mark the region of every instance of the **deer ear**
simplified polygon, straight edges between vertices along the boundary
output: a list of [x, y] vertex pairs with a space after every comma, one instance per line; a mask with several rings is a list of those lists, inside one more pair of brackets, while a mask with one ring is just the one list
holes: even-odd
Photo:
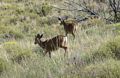
[[59, 20], [61, 21], [61, 18], [59, 16], [58, 19]]
[[43, 36], [43, 34], [41, 34], [40, 38], [44, 37]]
[[42, 39], [43, 34], [39, 35], [41, 34], [37, 34], [37, 36], [36, 37], [40, 39], [41, 37]]
[[40, 37], [40, 33], [39, 35], [38, 33], [36, 37]]

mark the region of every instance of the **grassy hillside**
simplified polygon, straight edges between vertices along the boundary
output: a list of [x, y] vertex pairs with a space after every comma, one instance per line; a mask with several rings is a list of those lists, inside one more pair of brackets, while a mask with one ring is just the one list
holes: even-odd
[[59, 25], [59, 22], [56, 16], [70, 14], [70, 13], [64, 11], [60, 13], [54, 8], [51, 6], [56, 5], [61, 5], [63, 0], [51, 0], [53, 1], [45, 0], [1, 0], [0, 3], [0, 78], [119, 78], [120, 76], [120, 43], [120, 23], [114, 24], [107, 24], [101, 19], [90, 19], [86, 22], [80, 23], [76, 26], [78, 27], [76, 34], [76, 38], [74, 40], [72, 36], [73, 35], [68, 35], [68, 56], [64, 57], [64, 50], [60, 49], [52, 52], [52, 56], [51, 60], [48, 56], [49, 55], [43, 56], [43, 50], [39, 46], [34, 44], [34, 39], [36, 34], [39, 33], [44, 33], [44, 39], [48, 39], [60, 34], [64, 35], [65, 33], [63, 29], [63, 26]]

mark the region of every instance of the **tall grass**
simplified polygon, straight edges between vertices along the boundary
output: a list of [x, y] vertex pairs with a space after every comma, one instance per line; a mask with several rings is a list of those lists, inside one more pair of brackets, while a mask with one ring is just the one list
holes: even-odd
[[[45, 9], [46, 11], [46, 9], [50, 10], [48, 14], [46, 16], [42, 16], [42, 14], [39, 15], [34, 9], [35, 8], [40, 11], [41, 9], [34, 1], [30, 1], [26, 2], [23, 0], [20, 2], [17, 0], [13, 0], [12, 2], [9, 0], [5, 0], [6, 5], [1, 4], [0, 8], [2, 9], [1, 15], [0, 17], [1, 21], [0, 28], [0, 78], [118, 78], [120, 77], [119, 72], [120, 65], [119, 59], [120, 47], [119, 40], [120, 38], [118, 37], [119, 33], [119, 24], [110, 25], [106, 25], [105, 22], [100, 20], [96, 19], [91, 20], [85, 23], [85, 25], [78, 25], [78, 29], [76, 33], [75, 32], [76, 36], [75, 40], [72, 36], [73, 35], [68, 35], [68, 54], [65, 58], [64, 55], [64, 50], [60, 49], [52, 52], [52, 58], [50, 59], [48, 55], [44, 56], [43, 57], [43, 53], [44, 51], [38, 45], [34, 45], [34, 38], [37, 33], [43, 33], [44, 31], [44, 39], [52, 38], [53, 37], [59, 34], [65, 35], [63, 34], [65, 33], [62, 26], [59, 25], [57, 19], [53, 17], [52, 16], [55, 10], [51, 8], [49, 8], [48, 4], [44, 5]], [[38, 0], [35, 1], [39, 2]]]

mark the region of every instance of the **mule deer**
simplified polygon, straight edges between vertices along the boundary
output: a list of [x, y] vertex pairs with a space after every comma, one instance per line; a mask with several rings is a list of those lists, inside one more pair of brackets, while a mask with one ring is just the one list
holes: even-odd
[[48, 39], [44, 41], [41, 40], [41, 39], [43, 36], [43, 34], [39, 35], [41, 34], [37, 34], [37, 36], [35, 36], [35, 40], [34, 44], [37, 44], [45, 50], [44, 57], [48, 52], [49, 54], [50, 59], [51, 57], [51, 51], [57, 50], [59, 48], [63, 48], [65, 51], [64, 57], [67, 51], [67, 47], [68, 49], [67, 44], [67, 37], [62, 35], [58, 35], [50, 39]]
[[60, 25], [63, 25], [64, 27], [65, 33], [67, 37], [68, 34], [72, 34], [75, 39], [75, 34], [74, 34], [76, 30], [76, 27], [75, 22], [67, 22], [63, 19], [59, 17], [58, 18], [59, 22], [60, 20]]

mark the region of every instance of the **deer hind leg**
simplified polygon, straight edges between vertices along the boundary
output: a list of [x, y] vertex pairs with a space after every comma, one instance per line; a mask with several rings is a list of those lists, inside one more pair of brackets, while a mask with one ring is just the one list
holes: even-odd
[[68, 34], [68, 32], [65, 32], [65, 36], [69, 35]]
[[66, 55], [67, 49], [67, 36], [63, 38], [63, 42], [61, 43], [60, 47], [64, 49], [65, 52], [64, 57]]
[[72, 34], [75, 40], [75, 35], [73, 31]]
[[63, 42], [62, 42], [61, 46], [67, 46], [67, 36], [63, 38]]
[[77, 26], [75, 26], [74, 30], [76, 33], [77, 29]]
[[43, 54], [45, 56], [46, 55], [48, 51], [44, 51], [46, 52]]
[[67, 52], [67, 47], [63, 46], [59, 46], [64, 49], [65, 53], [64, 54], [65, 57]]
[[64, 56], [66, 56], [67, 51], [67, 47], [64, 47], [64, 52], [65, 50]]

